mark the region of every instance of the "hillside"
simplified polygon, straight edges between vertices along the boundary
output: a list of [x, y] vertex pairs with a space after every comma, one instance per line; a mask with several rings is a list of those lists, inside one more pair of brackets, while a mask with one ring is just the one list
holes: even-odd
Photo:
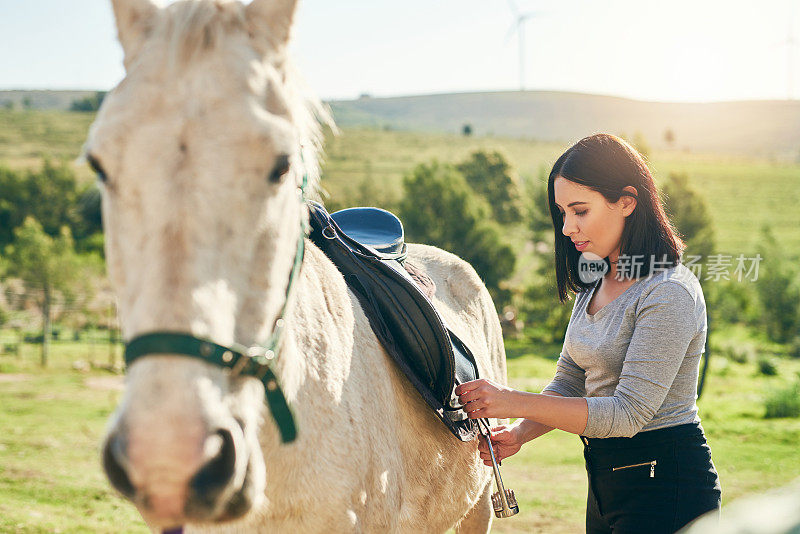
[[73, 101], [85, 98], [94, 95], [96, 91], [86, 90], [76, 90], [72, 91], [64, 90], [0, 90], [0, 106], [4, 106], [10, 104], [16, 109], [23, 109], [26, 98], [28, 99], [30, 108], [44, 110], [68, 110]]
[[357, 100], [332, 102], [331, 106], [339, 124], [344, 127], [361, 126], [432, 132], [460, 132], [464, 124], [470, 124], [475, 135], [491, 135], [566, 142], [575, 141], [589, 134], [602, 131], [630, 136], [639, 131], [654, 148], [670, 148], [663, 139], [667, 128], [674, 133], [674, 148], [693, 151], [756, 155], [784, 159], [800, 158], [800, 101], [759, 101], [691, 104], [646, 102], [615, 97], [563, 92], [516, 92], [447, 94], [388, 98], [362, 98]]
[[[461, 93], [333, 101], [329, 103], [339, 126], [347, 128], [357, 127], [438, 133], [459, 133], [465, 124], [471, 124], [474, 135], [508, 137], [567, 143], [599, 131], [625, 135], [630, 138], [639, 131], [653, 148], [749, 155], [791, 161], [800, 161], [800, 101], [755, 101], [708, 103], [664, 103], [639, 101], [617, 97], [565, 92], [515, 91]], [[72, 101], [92, 95], [94, 91], [0, 91], [0, 105], [12, 101], [15, 109], [22, 109], [25, 97], [29, 98], [32, 109], [67, 110]], [[672, 146], [665, 141], [664, 135], [669, 128], [675, 136]]]

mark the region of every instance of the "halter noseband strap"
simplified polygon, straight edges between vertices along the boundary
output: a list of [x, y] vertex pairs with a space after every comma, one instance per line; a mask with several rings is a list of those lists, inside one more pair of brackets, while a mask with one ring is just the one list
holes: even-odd
[[[301, 232], [297, 242], [297, 247], [294, 261], [287, 286], [286, 297], [271, 334], [265, 345], [247, 346], [236, 344], [227, 347], [186, 333], [169, 331], [160, 331], [150, 332], [136, 336], [126, 344], [124, 357], [127, 367], [141, 357], [156, 354], [177, 354], [195, 358], [225, 368], [231, 369], [230, 376], [246, 375], [256, 377], [264, 384], [266, 400], [284, 443], [293, 441], [296, 437], [297, 430], [293, 415], [272, 368], [272, 362], [279, 350], [282, 333], [285, 325], [285, 315], [294, 281], [297, 279], [303, 262], [305, 238], [308, 232], [308, 225], [304, 215], [301, 220]], [[305, 192], [308, 180], [307, 174], [304, 173], [302, 183], [299, 189], [300, 202], [305, 206]]]
[[224, 346], [187, 334], [176, 332], [159, 331], [140, 335], [127, 344], [125, 352], [125, 364], [129, 366], [136, 360], [144, 356], [156, 354], [177, 354], [198, 358], [208, 363], [231, 369], [230, 376], [245, 375], [258, 377], [264, 385], [267, 403], [280, 432], [283, 442], [292, 442], [296, 436], [296, 428], [293, 416], [272, 369], [270, 361], [274, 356], [274, 351], [258, 347], [249, 348], [235, 344], [229, 347]]

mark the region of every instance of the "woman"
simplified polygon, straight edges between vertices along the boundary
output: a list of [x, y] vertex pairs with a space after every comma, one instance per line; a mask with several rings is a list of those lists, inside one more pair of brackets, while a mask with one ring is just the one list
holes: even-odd
[[[695, 403], [699, 363], [705, 344], [707, 325], [704, 296], [696, 276], [680, 262], [684, 246], [664, 212], [651, 174], [641, 156], [628, 144], [615, 136], [600, 134], [583, 139], [558, 158], [548, 179], [549, 207], [555, 230], [556, 278], [560, 300], [565, 302], [569, 290], [577, 293], [555, 376], [541, 394], [521, 392], [484, 379], [463, 383], [455, 390], [470, 417], [519, 418], [514, 424], [493, 427], [491, 440], [499, 460], [513, 455], [526, 443], [556, 428], [581, 435], [589, 484], [586, 517], [586, 533], [672, 533], [706, 512], [719, 509], [721, 489]], [[487, 443], [480, 441], [479, 451], [486, 464], [490, 463]]]

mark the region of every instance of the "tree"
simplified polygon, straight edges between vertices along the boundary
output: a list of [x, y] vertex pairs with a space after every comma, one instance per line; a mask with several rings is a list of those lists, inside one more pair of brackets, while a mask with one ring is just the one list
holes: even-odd
[[471, 124], [467, 123], [462, 126], [462, 135], [466, 137], [467, 137], [471, 136], [473, 132], [473, 128]]
[[664, 133], [664, 140], [668, 147], [672, 148], [674, 146], [675, 140], [675, 135], [672, 129], [671, 128], [667, 128]]
[[97, 91], [94, 95], [88, 96], [81, 99], [77, 99], [73, 100], [70, 106], [70, 111], [85, 112], [95, 112], [99, 109], [106, 94], [104, 91]]
[[554, 229], [550, 213], [547, 189], [548, 173], [547, 168], [541, 167], [537, 179], [528, 181], [526, 185], [527, 223], [534, 246], [531, 251], [530, 264], [534, 266], [532, 276], [528, 277], [529, 282], [523, 291], [518, 305], [519, 316], [526, 325], [526, 336], [530, 339], [546, 343], [563, 342], [572, 309], [571, 303], [561, 303], [557, 293], [553, 247], [554, 237]]
[[27, 191], [25, 191], [25, 184], [21, 175], [5, 167], [0, 167], [0, 248], [9, 243], [13, 238], [13, 229], [22, 222], [20, 215], [21, 206], [27, 202]]
[[496, 151], [492, 152], [476, 151], [467, 160], [457, 165], [457, 170], [465, 177], [467, 182], [472, 189], [488, 201], [495, 219], [502, 224], [518, 223], [522, 217], [522, 205], [521, 194], [517, 178], [512, 173], [511, 167], [503, 155]]
[[27, 96], [23, 98], [22, 103], [24, 109], [32, 109], [33, 105], [32, 103], [32, 99], [28, 96]]
[[31, 216], [37, 220], [48, 235], [55, 237], [59, 235], [62, 226], [68, 226], [80, 249], [101, 252], [97, 247], [97, 235], [101, 234], [100, 205], [99, 194], [93, 184], [79, 188], [73, 169], [65, 165], [55, 165], [46, 160], [41, 169], [16, 172], [0, 166], [0, 250], [13, 241], [14, 229], [21, 225], [27, 216]]
[[503, 241], [499, 228], [489, 217], [491, 210], [485, 200], [474, 193], [463, 176], [453, 166], [441, 164], [435, 161], [429, 164], [419, 164], [403, 181], [405, 194], [398, 208], [408, 237], [412, 240], [433, 245], [454, 253], [470, 263], [481, 277], [495, 300], [496, 306], [501, 309], [504, 301], [508, 299], [508, 292], [500, 286], [513, 272], [516, 259], [513, 249]]
[[768, 337], [775, 342], [784, 343], [791, 341], [800, 330], [800, 273], [778, 243], [769, 227], [765, 225], [762, 229], [762, 240], [757, 247], [757, 251], [763, 258], [756, 281], [756, 290], [761, 304], [763, 321]]
[[[707, 261], [714, 252], [715, 246], [714, 230], [707, 206], [703, 198], [690, 187], [687, 173], [671, 173], [662, 189], [662, 193], [665, 209], [670, 219], [683, 239], [686, 246], [683, 256], [684, 264], [691, 263], [696, 259], [688, 256], [696, 256]], [[733, 293], [724, 290], [720, 283], [710, 284], [704, 283], [701, 272], [698, 278], [703, 290], [707, 305], [707, 318], [706, 355], [698, 393], [702, 393], [711, 353], [710, 349], [711, 337], [718, 320], [723, 320], [730, 315], [731, 307], [739, 306], [738, 312], [743, 315], [748, 306], [747, 297], [748, 293], [744, 291]], [[695, 267], [689, 265], [690, 270]]]
[[563, 342], [572, 309], [572, 302], [561, 303], [558, 297], [555, 272], [555, 259], [551, 243], [546, 246], [542, 243], [533, 250], [533, 261], [536, 265], [532, 280], [523, 291], [521, 300], [519, 304], [519, 315], [523, 320], [527, 328], [525, 333], [529, 339], [536, 340], [546, 343]]
[[40, 223], [32, 217], [27, 217], [21, 226], [14, 231], [15, 237], [14, 244], [6, 247], [6, 255], [8, 259], [7, 274], [22, 279], [28, 291], [36, 295], [36, 299], [42, 314], [43, 331], [41, 359], [41, 366], [47, 366], [49, 340], [51, 332], [51, 307], [55, 293], [59, 292], [69, 295], [80, 277], [81, 264], [80, 259], [74, 250], [71, 233], [67, 227], [62, 227], [59, 236], [54, 238], [45, 233]]
[[685, 255], [699, 255], [706, 259], [714, 253], [715, 245], [714, 229], [706, 202], [689, 184], [688, 174], [683, 173], [670, 173], [667, 180], [662, 189], [666, 211], [687, 245]]
[[534, 244], [549, 239], [552, 235], [553, 223], [550, 215], [547, 188], [548, 175], [545, 168], [541, 167], [539, 171], [539, 176], [537, 180], [530, 179], [526, 184], [525, 190], [526, 194], [526, 220], [533, 239]]

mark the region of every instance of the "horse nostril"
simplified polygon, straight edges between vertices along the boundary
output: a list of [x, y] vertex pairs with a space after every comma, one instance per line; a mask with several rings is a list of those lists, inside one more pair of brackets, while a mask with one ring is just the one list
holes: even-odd
[[210, 506], [214, 503], [221, 492], [227, 487], [234, 475], [236, 454], [233, 437], [230, 431], [225, 429], [220, 429], [208, 439], [206, 446], [213, 456], [192, 478], [189, 485], [194, 494], [195, 504]]
[[112, 485], [119, 491], [128, 498], [132, 498], [135, 492], [134, 488], [124, 466], [127, 464], [127, 457], [124, 444], [119, 435], [115, 433], [109, 436], [105, 444], [103, 452], [103, 466]]

